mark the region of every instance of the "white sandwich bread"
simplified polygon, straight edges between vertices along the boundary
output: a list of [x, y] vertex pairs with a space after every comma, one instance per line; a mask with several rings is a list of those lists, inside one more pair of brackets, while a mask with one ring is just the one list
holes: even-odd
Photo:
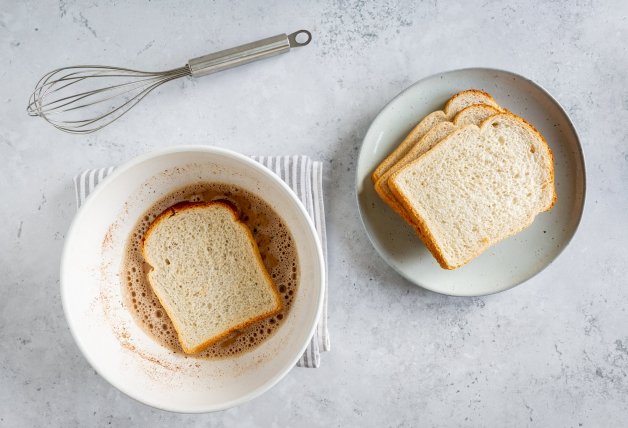
[[173, 324], [184, 352], [191, 354], [196, 353], [254, 322], [276, 314], [282, 310], [282, 301], [265, 267], [254, 239], [248, 227], [239, 220], [234, 206], [224, 200], [200, 203], [182, 203], [169, 208], [154, 220], [145, 235], [142, 248], [144, 259], [153, 268], [147, 275], [150, 284]]
[[393, 174], [387, 181], [390, 189], [422, 233], [418, 234], [442, 267], [448, 269], [455, 269], [469, 262], [491, 245], [528, 227], [539, 213], [551, 209], [555, 202], [553, 155], [542, 135], [523, 119], [508, 112], [492, 115], [479, 126], [469, 124], [457, 129], [419, 157]]

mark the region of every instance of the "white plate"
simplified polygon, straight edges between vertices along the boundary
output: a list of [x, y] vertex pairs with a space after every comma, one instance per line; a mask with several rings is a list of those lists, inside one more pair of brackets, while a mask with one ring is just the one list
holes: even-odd
[[[585, 171], [583, 154], [575, 128], [559, 103], [537, 84], [514, 73], [492, 69], [474, 68], [447, 72], [428, 77], [416, 83], [394, 98], [379, 114], [371, 125], [364, 139], [357, 167], [356, 190], [361, 218], [367, 233], [375, 248], [387, 263], [408, 280], [424, 288], [444, 294], [462, 296], [477, 296], [503, 291], [524, 282], [548, 266], [567, 245], [576, 231], [583, 211], [585, 195]], [[497, 244], [466, 266], [453, 271], [443, 270], [415, 235], [412, 229], [381, 201], [375, 192], [370, 177], [373, 170], [401, 141], [420, 119], [434, 110], [440, 110], [451, 96], [460, 91], [471, 88], [486, 90], [504, 107], [532, 123], [546, 138], [554, 154], [557, 203], [551, 211], [537, 216], [532, 226], [521, 233]]]
[[[66, 240], [61, 265], [61, 290], [63, 306], [70, 329], [80, 349], [91, 364], [102, 376], [121, 391], [142, 402], [162, 409], [183, 412], [205, 412], [225, 409], [251, 399], [272, 387], [294, 366], [312, 337], [322, 307], [324, 268], [321, 247], [312, 223], [303, 206], [288, 186], [269, 170], [248, 158], [228, 150], [199, 146], [186, 146], [168, 149], [140, 157], [119, 168], [96, 188], [81, 208], [73, 222]], [[127, 238], [135, 223], [153, 203], [164, 195], [184, 186], [198, 181], [214, 181], [234, 184], [260, 196], [276, 210], [285, 221], [295, 240], [301, 276], [296, 297], [285, 323], [273, 336], [251, 352], [225, 360], [205, 360], [186, 357], [167, 350], [145, 334], [122, 303], [120, 270]]]

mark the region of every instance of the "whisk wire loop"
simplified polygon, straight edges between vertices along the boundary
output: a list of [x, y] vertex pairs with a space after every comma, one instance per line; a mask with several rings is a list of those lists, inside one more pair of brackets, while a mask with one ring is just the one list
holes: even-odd
[[143, 71], [117, 67], [85, 65], [60, 68], [49, 72], [40, 79], [30, 97], [27, 111], [30, 116], [40, 116], [57, 128], [70, 133], [88, 133], [96, 131], [118, 119], [147, 95], [162, 84], [178, 78], [191, 75], [188, 66], [160, 72]]

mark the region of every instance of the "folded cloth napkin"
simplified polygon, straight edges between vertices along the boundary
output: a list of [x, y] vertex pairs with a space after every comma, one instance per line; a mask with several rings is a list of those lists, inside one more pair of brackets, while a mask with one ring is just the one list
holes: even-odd
[[[314, 161], [305, 156], [254, 156], [252, 158], [277, 174], [297, 195], [305, 207], [313, 222], [321, 242], [326, 265], [327, 253], [322, 180], [322, 162]], [[327, 324], [327, 309], [328, 301], [327, 272], [325, 272], [325, 291], [323, 309], [315, 333], [306, 350], [297, 363], [298, 367], [318, 368], [320, 364], [320, 352], [330, 351], [330, 342]], [[113, 171], [114, 167], [87, 170], [74, 177], [77, 206], [77, 210], [93, 190], [108, 175]]]

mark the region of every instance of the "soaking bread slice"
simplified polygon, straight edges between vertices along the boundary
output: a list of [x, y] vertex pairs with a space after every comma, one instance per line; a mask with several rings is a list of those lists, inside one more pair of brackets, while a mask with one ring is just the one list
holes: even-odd
[[166, 210], [155, 219], [145, 234], [142, 250], [145, 261], [153, 268], [148, 274], [149, 283], [172, 321], [182, 347], [186, 353], [197, 353], [235, 331], [279, 312], [282, 308], [281, 298], [263, 264], [258, 248], [248, 227], [239, 220], [235, 209], [229, 202], [214, 201], [202, 203], [180, 203]]
[[429, 114], [418, 123], [405, 138], [397, 148], [382, 161], [372, 174], [371, 178], [374, 184], [378, 181], [384, 173], [405, 155], [432, 127], [438, 123], [451, 120], [457, 113], [466, 107], [475, 104], [484, 104], [500, 108], [491, 95], [479, 90], [471, 89], [457, 93], [448, 100], [443, 110], [436, 111]]
[[375, 189], [381, 199], [403, 218], [407, 222], [416, 229], [418, 225], [413, 224], [412, 217], [407, 213], [402, 204], [397, 201], [388, 184], [388, 180], [394, 174], [429, 150], [436, 144], [455, 130], [465, 125], [470, 124], [479, 125], [489, 117], [501, 112], [502, 110], [492, 106], [484, 104], [474, 104], [463, 109], [457, 114], [451, 122], [449, 121], [440, 122], [433, 127], [408, 151], [408, 153], [382, 175], [375, 185]]
[[423, 233], [422, 239], [443, 268], [454, 269], [467, 263], [493, 244], [528, 227], [538, 213], [549, 210], [555, 202], [553, 155], [549, 147], [539, 132], [522, 119], [510, 113], [500, 113], [485, 120], [480, 127], [467, 125], [455, 131], [422, 156], [399, 171], [388, 180], [391, 189]]

